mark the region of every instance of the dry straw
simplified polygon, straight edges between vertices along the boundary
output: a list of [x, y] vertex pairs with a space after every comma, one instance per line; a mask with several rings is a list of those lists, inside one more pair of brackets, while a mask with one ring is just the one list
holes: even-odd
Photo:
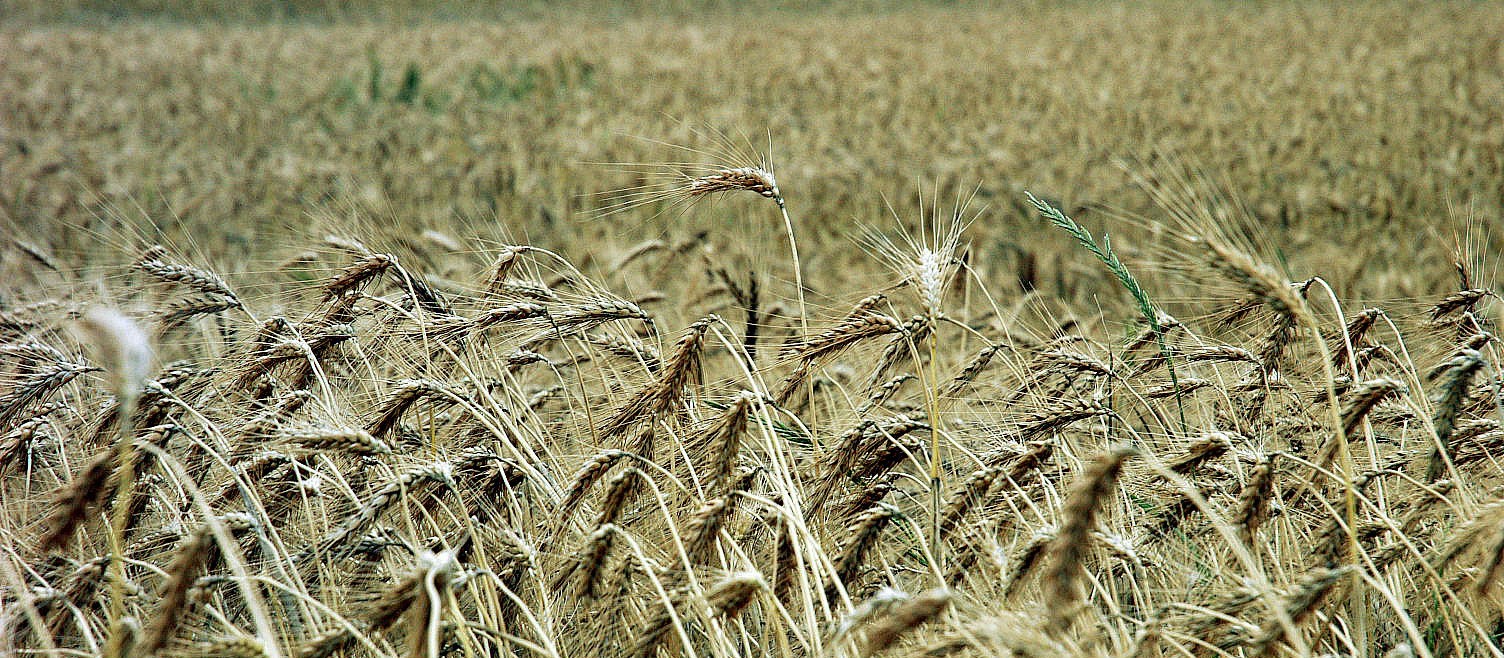
[[1079, 583], [1089, 545], [1088, 538], [1095, 527], [1099, 515], [1103, 513], [1114, 496], [1116, 481], [1126, 461], [1139, 452], [1135, 448], [1120, 447], [1097, 458], [1083, 474], [1061, 509], [1062, 522], [1055, 538], [1049, 546], [1050, 566], [1045, 576], [1046, 598], [1050, 629], [1057, 634], [1066, 631], [1077, 612], [1076, 608], [1081, 596]]
[[953, 596], [949, 590], [941, 588], [924, 592], [903, 603], [893, 607], [890, 613], [874, 623], [871, 629], [867, 631], [866, 638], [859, 655], [864, 656], [876, 656], [884, 653], [892, 648], [906, 635], [939, 616], [951, 603]]

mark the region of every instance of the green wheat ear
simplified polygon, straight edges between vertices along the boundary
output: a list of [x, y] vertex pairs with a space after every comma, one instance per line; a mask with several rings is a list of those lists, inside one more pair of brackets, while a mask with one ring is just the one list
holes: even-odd
[[1176, 370], [1160, 323], [1157, 309], [1142, 286], [1112, 250], [1109, 236], [1105, 232], [1099, 244], [1091, 233], [1057, 208], [1026, 191], [1025, 195], [1035, 208], [1055, 226], [1062, 229], [1106, 266], [1132, 296], [1139, 312], [1149, 325], [1155, 337], [1169, 372], [1172, 386], [1176, 389], [1175, 395], [1180, 418], [1182, 432], [1186, 431], [1186, 423]]

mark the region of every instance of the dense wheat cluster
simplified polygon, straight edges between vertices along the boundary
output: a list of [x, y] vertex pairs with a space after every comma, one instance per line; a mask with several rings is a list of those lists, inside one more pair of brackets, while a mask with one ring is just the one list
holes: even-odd
[[1504, 656], [1504, 425], [1494, 276], [1504, 167], [1502, 11], [1489, 5], [1240, 8], [1165, 4], [1094, 12], [1079, 8], [973, 12], [910, 8], [877, 18], [727, 9], [698, 20], [553, 16], [514, 24], [308, 25], [21, 24], [0, 29], [0, 219], [7, 231], [0, 267], [0, 656], [478, 657], [1221, 656]]

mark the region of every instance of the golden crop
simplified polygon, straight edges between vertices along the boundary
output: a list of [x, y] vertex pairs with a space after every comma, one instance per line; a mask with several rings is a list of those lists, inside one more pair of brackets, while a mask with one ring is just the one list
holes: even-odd
[[1504, 197], [1504, 7], [1480, 3], [1354, 5], [1147, 3], [1139, 5], [794, 10], [760, 5], [694, 11], [532, 11], [450, 22], [66, 22], [26, 4], [0, 35], [0, 655], [325, 656], [1499, 656], [1504, 553], [1495, 223]]

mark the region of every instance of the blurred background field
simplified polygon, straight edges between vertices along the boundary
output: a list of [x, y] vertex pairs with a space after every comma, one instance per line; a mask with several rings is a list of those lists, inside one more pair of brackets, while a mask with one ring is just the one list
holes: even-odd
[[93, 237], [141, 233], [147, 220], [229, 273], [260, 269], [328, 221], [359, 215], [376, 232], [409, 237], [431, 228], [459, 240], [526, 241], [567, 253], [589, 272], [620, 250], [651, 237], [681, 241], [702, 232], [722, 251], [790, 280], [778, 248], [779, 229], [751, 199], [702, 205], [687, 212], [650, 207], [600, 221], [601, 194], [639, 182], [603, 162], [684, 161], [686, 154], [654, 142], [712, 149], [704, 133], [718, 131], [767, 151], [805, 237], [809, 288], [824, 291], [877, 273], [848, 237], [854, 226], [913, 221], [920, 194], [946, 208], [974, 192], [979, 218], [969, 236], [974, 262], [1008, 290], [1019, 274], [1064, 297], [1080, 294], [1072, 261], [1021, 200], [1025, 189], [1058, 201], [1090, 226], [1111, 229], [1130, 253], [1149, 247], [1120, 215], [1155, 212], [1130, 179], [1162, 155], [1204, 170], [1274, 237], [1296, 272], [1322, 262], [1323, 274], [1357, 295], [1419, 295], [1446, 287], [1447, 259], [1425, 257], [1448, 248], [1456, 225], [1498, 218], [1504, 182], [1504, 54], [1499, 31], [1504, 8], [1494, 3], [1257, 4], [1147, 3], [1108, 7], [1040, 4], [964, 9], [935, 4], [644, 3], [601, 6], [494, 3], [455, 8], [438, 3], [9, 3], [0, 36], [0, 219], [57, 259], [76, 266], [91, 258]]

